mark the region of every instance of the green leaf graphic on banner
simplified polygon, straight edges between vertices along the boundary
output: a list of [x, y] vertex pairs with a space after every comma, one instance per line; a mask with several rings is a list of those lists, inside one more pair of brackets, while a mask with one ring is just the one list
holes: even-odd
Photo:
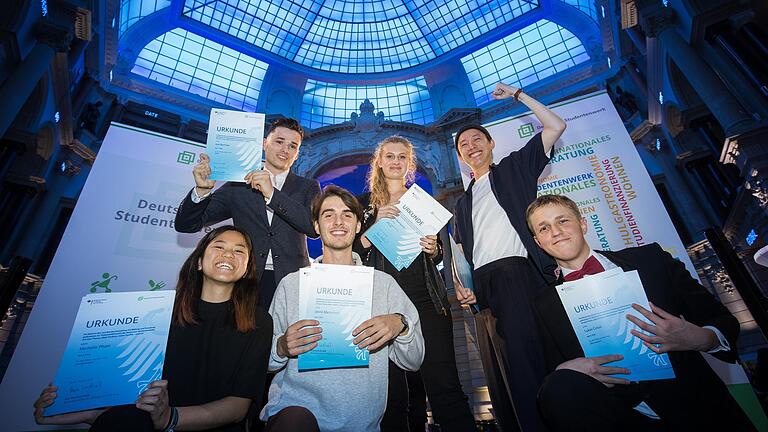
[[100, 277], [104, 280], [99, 281], [95, 281], [91, 283], [90, 293], [95, 293], [100, 288], [104, 288], [104, 293], [108, 293], [112, 291], [109, 287], [110, 282], [119, 278], [117, 275], [111, 275], [106, 272]]

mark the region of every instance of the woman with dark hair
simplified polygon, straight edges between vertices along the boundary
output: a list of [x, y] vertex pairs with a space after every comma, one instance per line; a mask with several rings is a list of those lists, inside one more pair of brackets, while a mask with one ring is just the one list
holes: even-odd
[[51, 384], [45, 388], [35, 403], [35, 418], [38, 424], [62, 424], [91, 423], [91, 431], [198, 430], [225, 431], [245, 431], [252, 404], [257, 407], [262, 397], [272, 337], [272, 320], [267, 312], [258, 307], [257, 269], [250, 239], [244, 232], [232, 226], [225, 226], [214, 229], [204, 236], [182, 266], [179, 275], [163, 373], [163, 380], [151, 382], [135, 404], [43, 417], [43, 409], [55, 401], [57, 388]]
[[[443, 432], [475, 430], [474, 418], [460, 384], [455, 360], [452, 317], [444, 283], [434, 264], [442, 261], [442, 246], [438, 236], [432, 235], [421, 238], [422, 251], [410, 266], [399, 271], [365, 237], [364, 232], [380, 219], [396, 217], [400, 212], [395, 205], [414, 181], [416, 168], [415, 152], [411, 142], [402, 136], [391, 136], [379, 143], [372, 158], [368, 175], [368, 193], [357, 198], [365, 210], [360, 233], [356, 239], [354, 249], [363, 259], [363, 263], [392, 275], [418, 310], [425, 344], [425, 355], [420, 373], [433, 416]], [[405, 372], [390, 362], [389, 377], [389, 392], [386, 411], [381, 424], [382, 431], [408, 431], [408, 385]], [[424, 401], [412, 401], [414, 407], [425, 407]], [[421, 430], [424, 425], [417, 425]]]

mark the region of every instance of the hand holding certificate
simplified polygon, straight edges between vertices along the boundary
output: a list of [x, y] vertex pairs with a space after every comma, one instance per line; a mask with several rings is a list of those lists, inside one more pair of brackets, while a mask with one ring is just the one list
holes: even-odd
[[647, 298], [637, 271], [624, 272], [620, 267], [570, 282], [566, 282], [556, 287], [559, 296], [584, 352], [585, 357], [590, 358], [612, 355], [621, 355], [624, 359], [616, 362], [610, 366], [629, 369], [629, 375], [617, 374], [613, 376], [634, 381], [640, 381], [675, 378], [675, 375], [667, 354], [658, 354], [643, 344], [641, 339], [633, 335], [633, 331], [639, 331], [638, 326], [626, 318], [627, 313], [643, 321], [647, 321], [631, 304], [637, 304], [650, 310]]
[[[449, 236], [451, 253], [453, 266], [452, 267], [457, 280], [461, 287], [457, 287], [457, 294], [462, 294], [462, 297], [469, 297], [472, 301], [474, 298], [474, 289], [471, 268], [462, 251], [458, 244], [454, 240], [452, 236]], [[475, 313], [479, 313], [479, 306], [475, 303], [469, 303], [470, 309]], [[466, 300], [465, 299], [459, 298], [463, 305]], [[465, 294], [466, 290], [470, 291]], [[464, 288], [464, 292], [460, 291]]]
[[225, 110], [215, 108], [211, 110], [208, 133], [206, 151], [211, 160], [210, 165], [211, 172], [209, 178], [213, 180], [243, 182], [247, 173], [262, 169], [262, 150], [265, 114]]
[[452, 214], [441, 205], [418, 185], [414, 183], [401, 198], [396, 206], [400, 211], [399, 215], [393, 218], [383, 218], [379, 220], [365, 232], [366, 238], [399, 270], [408, 267], [421, 252], [420, 238], [430, 235], [435, 235], [451, 218]]
[[315, 348], [298, 356], [298, 367], [299, 371], [347, 367], [368, 367], [368, 349], [361, 349], [354, 343], [353, 330], [366, 320], [371, 319], [374, 269], [370, 267], [315, 264], [311, 267], [301, 269], [299, 275], [299, 319], [317, 321], [322, 329], [322, 337]]
[[100, 294], [91, 294], [83, 297], [66, 349], [54, 382], [58, 387], [58, 396], [52, 405], [44, 410], [45, 416], [103, 407], [134, 403], [139, 395], [152, 382], [161, 379], [171, 316], [176, 291], [149, 291]]

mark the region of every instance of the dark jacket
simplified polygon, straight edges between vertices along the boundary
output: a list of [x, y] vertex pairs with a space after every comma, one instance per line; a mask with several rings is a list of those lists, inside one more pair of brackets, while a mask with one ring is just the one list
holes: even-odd
[[317, 238], [310, 216], [310, 206], [312, 199], [321, 191], [317, 181], [295, 175], [289, 172], [281, 191], [275, 189], [269, 206], [274, 212], [271, 226], [267, 218], [266, 202], [262, 194], [245, 183], [228, 182], [223, 185], [210, 196], [197, 204], [191, 200], [191, 190], [180, 206], [175, 219], [175, 227], [178, 232], [198, 232], [204, 227], [232, 218], [234, 225], [248, 233], [253, 244], [253, 253], [257, 256], [258, 278], [263, 273], [268, 252], [271, 248], [275, 275], [275, 283], [279, 283], [284, 276], [308, 265], [307, 236]]
[[[491, 188], [500, 205], [507, 215], [512, 226], [519, 236], [528, 253], [528, 257], [543, 275], [547, 283], [554, 282], [556, 265], [553, 259], [543, 252], [536, 244], [528, 229], [525, 217], [527, 206], [536, 199], [538, 177], [547, 165], [550, 159], [544, 152], [540, 132], [531, 138], [522, 149], [512, 152], [498, 163], [491, 166], [489, 177]], [[472, 189], [474, 178], [464, 193], [458, 200], [454, 210], [454, 218], [456, 227], [454, 238], [463, 247], [464, 255], [474, 270], [473, 253], [475, 228], [472, 222]]]
[[[411, 265], [413, 266], [419, 262], [424, 270], [424, 284], [435, 308], [439, 314], [447, 315], [450, 310], [450, 306], [445, 285], [441, 275], [437, 271], [435, 264], [441, 262], [443, 255], [442, 241], [438, 235], [438, 254], [435, 258], [431, 258], [423, 252], [420, 253]], [[353, 249], [361, 256], [365, 265], [370, 266], [382, 271], [387, 271], [384, 262], [387, 258], [373, 245], [369, 248], [363, 248], [360, 238], [365, 231], [372, 226], [376, 220], [377, 210], [370, 203], [370, 193], [366, 193], [357, 197], [364, 209], [363, 219], [361, 222], [361, 232], [356, 236]]]
[[[673, 315], [682, 316], [688, 321], [699, 326], [712, 326], [718, 329], [730, 343], [731, 351], [712, 354], [721, 360], [732, 363], [737, 360], [737, 339], [740, 327], [736, 318], [689, 274], [683, 263], [675, 259], [655, 242], [648, 245], [615, 251], [597, 251], [626, 271], [637, 270], [649, 301]], [[668, 352], [676, 377], [676, 385], [681, 386], [687, 396], [684, 401], [664, 399], [666, 393], [662, 390], [655, 397], [667, 404], [689, 403], [696, 405], [698, 411], [713, 413], [721, 418], [730, 414], [739, 415], [732, 421], [740, 422], [744, 421], [740, 408], [736, 405], [722, 381], [709, 366], [700, 353], [692, 351]], [[562, 362], [585, 356], [553, 284], [550, 288], [539, 293], [534, 300], [534, 307], [545, 350], [547, 370], [551, 372]], [[671, 385], [669, 380], [651, 381], [650, 388]], [[746, 430], [734, 426], [732, 430]]]

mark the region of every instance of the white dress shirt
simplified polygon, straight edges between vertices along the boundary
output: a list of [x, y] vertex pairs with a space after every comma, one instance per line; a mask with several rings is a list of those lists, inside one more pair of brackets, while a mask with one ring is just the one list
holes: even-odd
[[527, 257], [528, 253], [518, 234], [512, 225], [506, 213], [499, 203], [491, 188], [489, 174], [488, 173], [476, 179], [472, 189], [472, 222], [474, 229], [473, 259], [475, 270], [485, 265], [503, 258], [514, 256]]

